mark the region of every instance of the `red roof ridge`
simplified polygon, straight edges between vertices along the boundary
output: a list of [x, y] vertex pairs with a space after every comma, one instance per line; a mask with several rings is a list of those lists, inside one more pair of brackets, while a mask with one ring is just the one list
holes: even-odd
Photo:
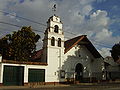
[[[65, 42], [65, 49], [64, 53], [66, 53], [73, 47], [78, 43], [84, 38], [88, 35], [80, 35], [82, 36], [78, 36], [74, 38], [70, 39], [66, 41]], [[70, 44], [71, 42], [71, 46]]]

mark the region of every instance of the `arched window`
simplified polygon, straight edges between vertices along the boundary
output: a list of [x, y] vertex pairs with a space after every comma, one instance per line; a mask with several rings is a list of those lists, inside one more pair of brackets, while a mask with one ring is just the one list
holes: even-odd
[[51, 46], [55, 46], [55, 39], [56, 38], [52, 37], [51, 42]]
[[59, 28], [58, 25], [55, 25], [54, 28], [54, 32], [57, 33], [58, 33]]
[[62, 39], [58, 38], [58, 47], [61, 47], [61, 40]]

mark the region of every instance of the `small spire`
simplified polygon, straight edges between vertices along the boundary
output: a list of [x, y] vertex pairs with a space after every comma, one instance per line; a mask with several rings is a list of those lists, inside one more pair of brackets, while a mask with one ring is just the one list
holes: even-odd
[[55, 3], [52, 8], [52, 11], [54, 12], [54, 16], [57, 8]]

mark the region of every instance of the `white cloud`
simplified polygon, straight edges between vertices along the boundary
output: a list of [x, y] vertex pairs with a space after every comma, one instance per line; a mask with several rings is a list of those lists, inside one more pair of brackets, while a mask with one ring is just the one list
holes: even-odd
[[79, 12], [74, 12], [73, 15], [70, 16], [71, 20], [71, 22], [75, 22], [78, 26], [79, 25], [83, 22], [84, 18], [84, 16], [79, 14]]
[[94, 1], [96, 0], [79, 0], [80, 4], [82, 5], [86, 5], [90, 4]]
[[98, 50], [103, 57], [110, 56], [111, 56], [110, 50], [112, 49], [109, 48], [101, 48], [101, 50]]
[[94, 28], [96, 29], [101, 27], [104, 28], [108, 25], [109, 19], [109, 17], [107, 17], [107, 12], [105, 11], [98, 10], [95, 12], [91, 15], [90, 14], [90, 19], [89, 23], [93, 24], [98, 28]]
[[112, 32], [107, 29], [104, 29], [100, 32], [96, 33], [96, 34], [95, 38], [99, 41], [101, 41], [105, 39], [106, 38], [110, 38], [112, 36]]
[[[54, 0], [32, 0], [34, 1], [28, 0], [24, 0], [24, 2], [20, 4], [18, 0], [0, 0], [0, 9], [8, 11], [11, 13], [15, 14], [15, 16], [18, 15], [22, 17], [25, 17], [32, 20], [45, 24], [48, 18], [53, 15], [52, 7], [56, 2], [57, 6], [57, 9], [56, 14], [61, 17], [61, 19], [63, 23], [63, 29], [68, 31], [70, 32], [77, 33], [78, 35], [85, 34], [86, 34], [90, 37], [88, 38], [92, 38], [96, 40], [100, 43], [101, 42], [108, 45], [108, 44], [113, 45], [119, 41], [120, 39], [120, 37], [118, 36], [113, 36], [112, 30], [111, 32], [108, 28], [108, 27], [110, 23], [110, 19], [107, 15], [107, 12], [102, 10], [97, 10], [91, 14], [92, 9], [93, 11], [92, 3], [97, 0], [93, 0]], [[18, 25], [25, 25], [30, 26], [30, 25], [35, 29], [42, 31], [43, 31], [47, 28], [46, 27], [41, 25], [30, 22], [27, 21], [22, 19], [10, 16], [8, 17], [5, 16], [0, 14], [0, 19], [1, 19], [7, 22], [14, 23]], [[6, 27], [12, 30], [19, 29], [14, 27], [1, 24], [0, 24], [2, 27]], [[66, 31], [65, 36], [75, 37], [72, 35], [68, 35]], [[43, 33], [36, 32], [39, 34], [43, 37]], [[106, 0], [104, 0], [99, 0], [99, 2], [102, 2]], [[86, 19], [86, 16], [90, 18]], [[102, 51], [104, 51], [103, 48]], [[17, 19], [17, 23], [16, 21]], [[9, 30], [8, 32], [10, 32]], [[12, 2], [14, 3], [11, 3]], [[41, 44], [41, 41], [40, 42]]]

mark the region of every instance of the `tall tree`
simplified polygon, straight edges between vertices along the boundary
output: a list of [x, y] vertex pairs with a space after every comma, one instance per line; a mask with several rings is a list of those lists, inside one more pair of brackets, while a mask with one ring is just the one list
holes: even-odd
[[111, 54], [115, 62], [116, 61], [120, 59], [120, 43], [119, 43], [117, 44], [116, 44], [112, 47]]
[[0, 47], [0, 53], [2, 54], [3, 58], [8, 59], [16, 60], [21, 61], [26, 61], [30, 59], [31, 55], [35, 52], [36, 48], [36, 44], [38, 41], [40, 37], [40, 36], [35, 34], [32, 30], [31, 27], [22, 27], [21, 30], [16, 31], [18, 32], [13, 32], [13, 34], [9, 34], [4, 37], [5, 38], [0, 39], [0, 44], [1, 42]]

